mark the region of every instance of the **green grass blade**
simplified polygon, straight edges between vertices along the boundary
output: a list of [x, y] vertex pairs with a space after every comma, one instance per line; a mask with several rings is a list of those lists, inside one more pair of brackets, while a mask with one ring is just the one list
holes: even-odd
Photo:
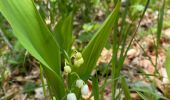
[[[119, 68], [120, 71], [123, 66], [124, 63], [123, 63], [127, 54], [127, 53], [134, 39], [134, 37], [135, 37], [140, 26], [140, 23], [141, 23], [142, 19], [143, 19], [144, 15], [148, 7], [149, 7], [149, 4], [150, 4], [150, 0], [147, 0], [144, 10], [143, 11], [142, 15], [141, 16], [138, 24], [137, 27], [132, 35], [132, 37], [131, 36], [130, 43], [128, 45], [127, 49], [125, 50], [124, 56], [119, 59], [119, 65], [120, 67]], [[122, 51], [123, 54], [124, 50]], [[122, 43], [125, 44], [125, 43]], [[124, 49], [124, 47], [123, 48]], [[129, 27], [130, 28], [130, 27]], [[125, 41], [124, 41], [125, 42]]]
[[[3, 14], [10, 24], [15, 34], [15, 35], [24, 47], [36, 58], [44, 65], [47, 67], [44, 67], [46, 75], [49, 76], [49, 80], [53, 80], [57, 81], [55, 84], [55, 89], [53, 87], [54, 92], [56, 97], [61, 98], [64, 94], [64, 86], [62, 78], [61, 80], [60, 69], [60, 51], [59, 47], [52, 34], [48, 29], [45, 24], [42, 20], [39, 14], [36, 9], [32, 0], [0, 0], [0, 10], [2, 14]], [[50, 86], [54, 85], [54, 84], [50, 83], [53, 84]], [[61, 87], [56, 87], [59, 86]]]
[[85, 49], [84, 49], [82, 54], [84, 59], [84, 63], [78, 70], [77, 68], [77, 73], [79, 74], [81, 78], [86, 79], [88, 78], [93, 69], [96, 64], [98, 57], [99, 57], [102, 50], [106, 42], [108, 37], [112, 30], [114, 24], [116, 20], [116, 18], [118, 15], [119, 10], [120, 6], [120, 2], [119, 1], [115, 8], [110, 15], [106, 20], [99, 30], [97, 31], [95, 35]]
[[141, 92], [136, 91], [140, 97], [144, 100], [147, 100], [147, 96], [146, 98]]
[[158, 22], [157, 31], [157, 42], [159, 43], [162, 29], [163, 25], [163, 20], [164, 12], [165, 4], [165, 0], [163, 0], [163, 4], [159, 12]]
[[95, 77], [93, 77], [92, 80], [92, 91], [94, 96], [94, 100], [99, 100], [99, 92], [98, 79]]
[[142, 93], [152, 96], [152, 95], [157, 97], [158, 98], [160, 99], [158, 100], [170, 100], [168, 98], [157, 93], [152, 92], [154, 91], [149, 90], [149, 88], [135, 88], [137, 87], [133, 88], [132, 87], [131, 91], [141, 92]]
[[170, 60], [169, 62], [170, 58], [170, 48], [169, 48], [166, 55], [167, 55], [166, 60], [165, 66], [166, 66], [167, 73], [169, 81], [170, 81]]
[[158, 61], [157, 63], [158, 59], [158, 50], [160, 46], [160, 41], [161, 35], [163, 24], [164, 11], [165, 5], [165, 0], [163, 0], [163, 3], [159, 12], [158, 20], [157, 31], [157, 39], [156, 52], [156, 57], [155, 61], [156, 59], [155, 63], [156, 62], [155, 66], [154, 66], [157, 72], [158, 72], [156, 66], [157, 68]]
[[121, 82], [122, 88], [124, 92], [126, 100], [132, 100], [131, 95], [130, 97], [130, 92], [128, 86], [124, 77], [122, 77]]

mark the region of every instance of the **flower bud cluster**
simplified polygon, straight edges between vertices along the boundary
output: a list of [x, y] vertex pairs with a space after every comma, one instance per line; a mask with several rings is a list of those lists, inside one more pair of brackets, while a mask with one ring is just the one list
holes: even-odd
[[84, 62], [84, 60], [81, 53], [79, 52], [78, 51], [75, 55], [74, 65], [77, 67], [80, 67]]
[[[81, 92], [82, 96], [87, 96], [89, 92], [89, 88], [87, 84], [85, 84], [83, 80], [79, 79], [76, 81], [76, 86], [81, 89]], [[67, 96], [67, 100], [77, 100], [75, 93], [68, 93]]]
[[87, 84], [84, 84], [84, 81], [80, 79], [76, 81], [76, 86], [81, 89], [81, 93], [83, 96], [87, 96], [89, 92], [89, 88]]

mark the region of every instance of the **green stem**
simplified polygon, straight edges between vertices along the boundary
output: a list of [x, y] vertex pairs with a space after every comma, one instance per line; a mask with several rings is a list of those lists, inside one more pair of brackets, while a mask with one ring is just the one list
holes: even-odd
[[11, 43], [10, 43], [8, 39], [5, 35], [2, 29], [0, 27], [0, 37], [1, 35], [3, 39], [10, 49], [13, 49], [13, 47]]
[[41, 65], [40, 66], [40, 78], [42, 82], [43, 92], [44, 92], [44, 96], [46, 96], [46, 95], [45, 82], [44, 83], [43, 74], [43, 69]]

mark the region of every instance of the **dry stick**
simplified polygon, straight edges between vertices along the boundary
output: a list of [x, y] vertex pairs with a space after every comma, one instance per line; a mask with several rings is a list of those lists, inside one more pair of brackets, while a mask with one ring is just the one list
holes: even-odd
[[[153, 73], [157, 73], [156, 72], [160, 75], [160, 74], [156, 67], [158, 65], [156, 64], [155, 65], [151, 59], [151, 57], [147, 55], [149, 58], [149, 59], [154, 67], [155, 68], [155, 72]], [[156, 41], [153, 36], [154, 36], [153, 31], [150, 29], [149, 29], [151, 33], [153, 42], [154, 42], [154, 47], [156, 47], [157, 43], [156, 45]], [[157, 63], [157, 57], [156, 59], [156, 63]], [[141, 45], [138, 46], [143, 47]], [[143, 50], [144, 52], [144, 49]], [[145, 53], [146, 55], [146, 52]]]
[[[149, 60], [151, 63], [155, 68], [155, 71], [156, 69], [155, 65], [151, 59], [152, 58], [148, 55], [147, 54], [143, 47], [138, 43], [136, 38], [133, 39], [136, 41], [136, 42], [140, 47], [144, 53], [149, 59]], [[160, 75], [159, 71], [158, 74]], [[155, 75], [154, 74], [154, 76], [155, 76]]]
[[1, 35], [3, 39], [10, 49], [12, 49], [13, 48], [11, 44], [3, 32], [1, 28], [0, 29], [0, 37]]
[[136, 42], [140, 47], [144, 53], [149, 59], [152, 65], [154, 66], [154, 65], [153, 61], [152, 61], [150, 56], [148, 55], [147, 54], [143, 47], [138, 43], [136, 38], [134, 39]]
[[148, 6], [150, 2], [150, 0], [148, 0], [145, 8], [143, 13], [141, 17], [138, 25], [135, 31], [129, 44], [127, 50], [126, 48], [125, 54], [126, 54], [132, 43], [134, 38], [135, 38], [135, 37], [140, 26], [140, 24], [143, 18], [147, 8], [148, 8]]
[[[154, 74], [157, 73], [160, 75], [160, 74], [157, 68], [157, 64], [158, 54], [158, 50], [156, 41], [153, 36], [152, 38], [154, 42], [154, 47], [156, 47], [156, 64], [153, 65], [155, 69]], [[153, 35], [154, 37], [152, 30], [150, 29], [152, 37]]]
[[[159, 74], [160, 74], [158, 71], [157, 67], [156, 69], [157, 64], [158, 54], [158, 43], [159, 45], [158, 41], [156, 44], [156, 40], [152, 37], [152, 38], [154, 42], [154, 46], [156, 46], [156, 64], [153, 64], [153, 62], [152, 62], [150, 57], [147, 55], [149, 58], [149, 59], [151, 62], [155, 69], [155, 72]], [[150, 30], [153, 37], [153, 33], [151, 29]], [[141, 48], [142, 46], [138, 44]], [[142, 47], [143, 51], [145, 50], [143, 49]], [[145, 54], [146, 54], [146, 53], [145, 52]]]
[[[152, 62], [154, 61], [152, 61], [150, 56], [148, 55], [147, 54], [143, 47], [138, 43], [136, 38], [134, 39], [136, 42], [140, 47], [143, 51], [144, 53], [149, 59], [152, 65], [154, 66], [155, 70], [157, 70], [156, 66], [157, 65]], [[147, 75], [156, 77], [158, 76], [154, 74], [156, 73], [152, 74], [142, 74], [147, 76], [149, 76]], [[152, 80], [148, 77], [150, 82], [152, 82]], [[159, 77], [160, 75], [160, 73], [158, 72]]]

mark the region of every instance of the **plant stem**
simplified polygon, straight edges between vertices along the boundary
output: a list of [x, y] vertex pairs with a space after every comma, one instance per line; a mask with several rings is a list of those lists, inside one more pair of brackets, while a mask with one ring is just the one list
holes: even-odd
[[11, 44], [3, 32], [3, 31], [0, 27], [0, 37], [1, 35], [3, 39], [6, 43], [11, 50], [13, 48]]

